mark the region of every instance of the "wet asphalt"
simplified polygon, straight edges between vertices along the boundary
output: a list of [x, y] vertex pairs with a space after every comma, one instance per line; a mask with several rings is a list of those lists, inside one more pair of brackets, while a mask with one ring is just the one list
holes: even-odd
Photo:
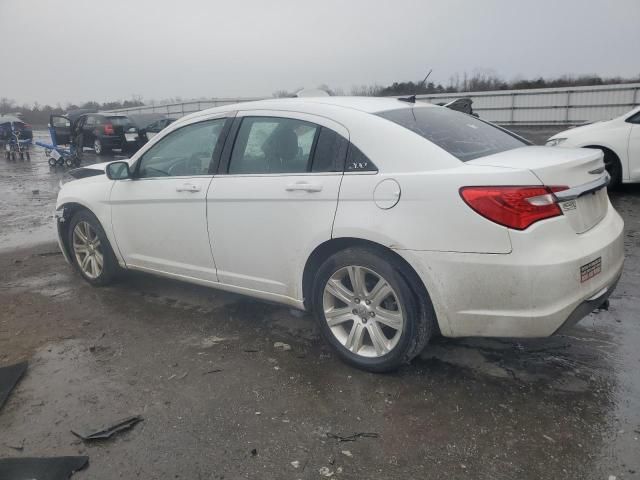
[[[532, 479], [550, 478], [621, 479], [640, 477], [640, 185], [626, 187], [610, 196], [625, 220], [626, 266], [609, 308], [592, 314], [567, 334], [546, 339], [435, 339], [415, 361], [394, 374], [376, 375], [355, 370], [341, 363], [320, 339], [311, 317], [273, 304], [141, 274], [130, 274], [111, 287], [98, 289], [88, 286], [68, 267], [57, 250], [51, 216], [63, 168], [51, 169], [40, 152], [29, 162], [0, 162], [0, 367], [27, 358], [30, 368], [0, 412], [0, 457], [89, 455], [90, 467], [72, 477], [80, 479], [214, 479], [257, 478], [432, 479], [449, 478]], [[145, 421], [109, 440], [85, 444], [70, 430], [105, 424], [132, 414], [141, 414]], [[371, 434], [344, 441], [338, 439], [357, 433]], [[276, 349], [275, 342], [285, 342], [291, 350]], [[94, 163], [95, 157], [87, 151], [84, 163]]]

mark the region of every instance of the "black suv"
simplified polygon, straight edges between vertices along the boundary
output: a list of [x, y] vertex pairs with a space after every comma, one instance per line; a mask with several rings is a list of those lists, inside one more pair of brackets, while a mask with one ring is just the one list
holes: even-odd
[[127, 116], [115, 114], [110, 114], [88, 113], [80, 116], [73, 123], [72, 134], [75, 145], [80, 149], [86, 147], [93, 148], [97, 155], [101, 155], [107, 153], [113, 149], [119, 149], [123, 151], [131, 151], [130, 145], [136, 150], [137, 131], [134, 125]]

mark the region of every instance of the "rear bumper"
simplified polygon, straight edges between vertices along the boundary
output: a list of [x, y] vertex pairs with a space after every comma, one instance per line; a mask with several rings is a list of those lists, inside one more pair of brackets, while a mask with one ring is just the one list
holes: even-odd
[[561, 334], [568, 330], [576, 324], [582, 319], [601, 306], [606, 302], [615, 289], [622, 273], [622, 270], [621, 272], [611, 285], [607, 286], [590, 298], [580, 303], [555, 333], [557, 334]]
[[102, 143], [103, 147], [110, 148], [115, 148], [117, 149], [122, 148], [123, 145], [126, 145], [126, 142], [123, 137], [119, 136], [102, 136], [98, 137]]
[[[576, 323], [604, 302], [612, 292], [621, 274], [624, 260], [623, 221], [613, 208], [609, 207], [607, 214], [597, 226], [579, 236], [568, 228], [564, 219], [550, 220], [531, 227], [537, 231], [512, 234], [513, 251], [509, 254], [490, 254], [439, 252], [398, 251], [418, 272], [430, 294], [442, 333], [446, 336], [542, 337], [549, 336]], [[580, 267], [601, 258], [601, 273], [581, 282]]]

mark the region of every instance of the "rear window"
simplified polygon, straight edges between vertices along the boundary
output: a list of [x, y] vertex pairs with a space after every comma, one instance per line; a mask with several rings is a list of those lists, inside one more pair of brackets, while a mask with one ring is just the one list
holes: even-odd
[[127, 117], [119, 116], [115, 116], [117, 117], [108, 117], [109, 121], [115, 126], [126, 126], [131, 124], [131, 120]]
[[505, 131], [470, 115], [453, 111], [445, 107], [435, 108], [421, 108], [404, 108], [376, 113], [377, 115], [409, 129], [442, 148], [463, 162], [528, 145], [524, 141]]

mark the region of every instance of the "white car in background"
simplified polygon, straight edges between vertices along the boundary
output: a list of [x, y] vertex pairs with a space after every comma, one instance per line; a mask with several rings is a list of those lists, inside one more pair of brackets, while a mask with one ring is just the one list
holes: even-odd
[[60, 249], [87, 282], [97, 286], [109, 283], [123, 268], [142, 271], [261, 298], [314, 312], [323, 335], [343, 359], [363, 369], [382, 371], [393, 369], [417, 356], [433, 335], [535, 337], [549, 336], [574, 323], [605, 302], [615, 287], [623, 266], [623, 222], [608, 200], [602, 152], [597, 150], [536, 147], [517, 136], [470, 115], [437, 106], [389, 98], [309, 97], [271, 100], [219, 107], [186, 116], [163, 130], [129, 160], [94, 165], [72, 171], [73, 180], [62, 186], [56, 204]]
[[598, 122], [578, 127], [561, 132], [548, 139], [546, 146], [578, 147], [597, 148], [603, 151], [606, 168], [611, 177], [611, 186], [615, 187], [621, 183], [633, 183], [640, 182], [640, 107], [612, 120]]

